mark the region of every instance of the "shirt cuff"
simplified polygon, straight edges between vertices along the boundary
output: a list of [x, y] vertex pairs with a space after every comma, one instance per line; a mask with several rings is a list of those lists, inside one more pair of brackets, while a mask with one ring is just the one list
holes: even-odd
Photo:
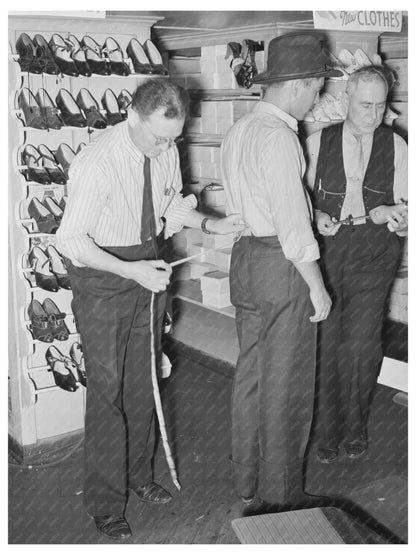
[[169, 207], [166, 213], [166, 222], [164, 234], [164, 237], [167, 238], [178, 232], [183, 228], [185, 220], [189, 212], [197, 207], [197, 200], [194, 194], [190, 194], [185, 197], [180, 196], [175, 203], [174, 206]]
[[299, 263], [306, 262], [310, 262], [318, 260], [320, 257], [319, 247], [317, 243], [314, 243], [298, 249], [296, 252], [287, 252], [283, 246], [283, 252], [286, 258], [291, 261]]

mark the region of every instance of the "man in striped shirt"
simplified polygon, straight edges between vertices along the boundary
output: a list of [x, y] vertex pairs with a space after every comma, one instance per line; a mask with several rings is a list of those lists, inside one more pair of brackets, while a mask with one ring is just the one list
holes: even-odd
[[[182, 184], [178, 151], [175, 144], [181, 135], [188, 107], [188, 98], [185, 90], [166, 79], [148, 81], [136, 88], [127, 120], [104, 132], [81, 151], [71, 166], [67, 205], [57, 237], [57, 246], [67, 259], [73, 294], [73, 310], [84, 351], [87, 377], [87, 400], [85, 424], [85, 452], [84, 503], [98, 530], [111, 538], [126, 538], [132, 534], [124, 515], [129, 488], [143, 501], [153, 503], [166, 503], [172, 496], [154, 481], [151, 462], [154, 449], [154, 402], [152, 390], [150, 312], [154, 311], [155, 352], [160, 352], [160, 339], [167, 287], [171, 276], [171, 267], [161, 257], [162, 231], [165, 239], [184, 227], [201, 227], [205, 232], [225, 234], [244, 229], [237, 214], [218, 220], [208, 219], [195, 210], [197, 202], [193, 194], [183, 198], [181, 192]], [[151, 292], [156, 298], [151, 307]]]
[[230, 275], [231, 299], [236, 308], [236, 321], [240, 350], [234, 382], [232, 402], [232, 465], [236, 490], [247, 506], [245, 514], [316, 506], [326, 501], [303, 493], [303, 458], [309, 435], [313, 410], [315, 371], [316, 323], [327, 318], [332, 301], [325, 289], [317, 262], [320, 252], [311, 227], [311, 211], [302, 183], [305, 161], [297, 135], [297, 120], [301, 120], [314, 102], [326, 76], [341, 74], [330, 69], [328, 60], [322, 51], [321, 36], [310, 32], [284, 35], [273, 39], [268, 47], [268, 70], [253, 78], [253, 82], [267, 84], [263, 99], [227, 133], [222, 146], [222, 173], [229, 214], [236, 210], [241, 214], [251, 231], [233, 246]]

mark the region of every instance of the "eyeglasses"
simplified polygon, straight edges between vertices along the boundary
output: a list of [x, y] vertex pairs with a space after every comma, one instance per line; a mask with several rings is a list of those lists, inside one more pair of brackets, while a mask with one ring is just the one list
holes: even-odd
[[166, 144], [170, 147], [175, 144], [176, 145], [180, 143], [185, 139], [181, 136], [173, 138], [163, 137], [158, 136], [154, 134], [146, 120], [142, 120], [144, 124], [155, 139], [155, 145], [159, 145]]

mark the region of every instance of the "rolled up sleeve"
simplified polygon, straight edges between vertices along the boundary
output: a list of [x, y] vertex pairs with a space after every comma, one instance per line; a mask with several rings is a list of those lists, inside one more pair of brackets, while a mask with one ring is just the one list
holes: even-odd
[[304, 159], [302, 151], [296, 136], [290, 129], [285, 132], [272, 134], [263, 151], [263, 175], [266, 193], [272, 215], [274, 225], [285, 257], [293, 262], [308, 262], [319, 259], [319, 248], [311, 226], [312, 213], [310, 200], [303, 184]]
[[165, 232], [165, 238], [169, 237], [178, 232], [183, 228], [184, 222], [189, 212], [197, 207], [197, 200], [194, 194], [190, 194], [185, 197], [180, 193], [176, 193], [171, 202], [165, 214], [166, 221]]

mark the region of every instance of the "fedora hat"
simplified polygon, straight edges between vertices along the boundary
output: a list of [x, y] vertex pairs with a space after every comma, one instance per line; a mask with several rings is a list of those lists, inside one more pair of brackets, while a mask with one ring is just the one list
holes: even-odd
[[324, 38], [322, 33], [310, 32], [302, 32], [286, 34], [275, 38], [270, 41], [268, 51], [267, 70], [259, 74], [252, 78], [252, 83], [266, 83], [308, 78], [331, 77], [338, 77], [342, 76], [342, 72], [332, 68], [329, 57], [323, 52], [323, 42]]

